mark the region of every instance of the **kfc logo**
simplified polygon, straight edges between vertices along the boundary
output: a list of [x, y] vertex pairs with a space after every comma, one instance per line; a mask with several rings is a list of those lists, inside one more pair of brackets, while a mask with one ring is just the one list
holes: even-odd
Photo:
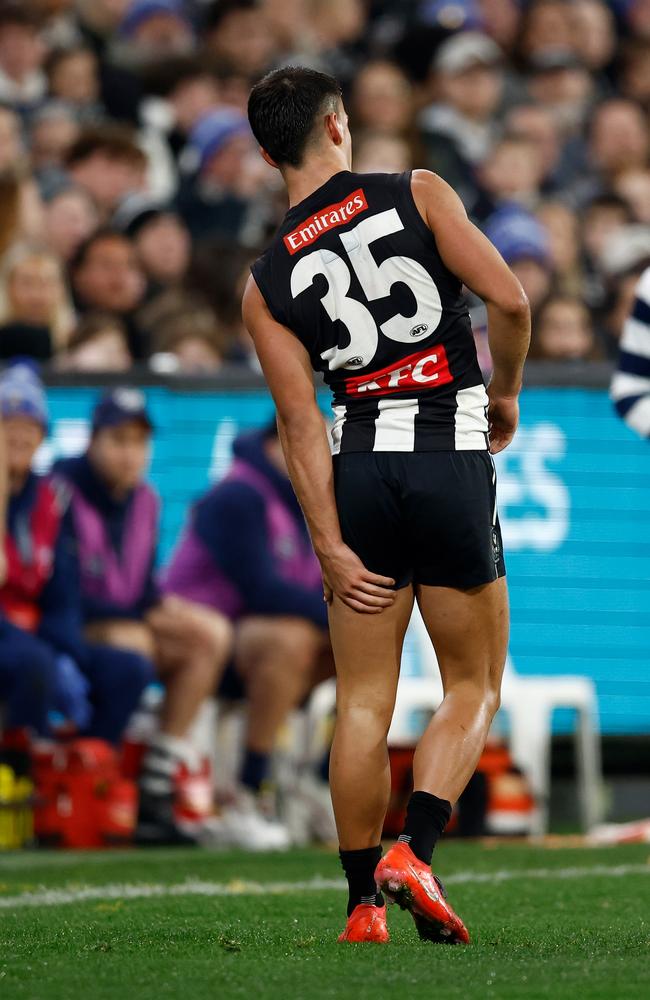
[[374, 373], [345, 379], [345, 393], [350, 396], [367, 396], [386, 395], [410, 389], [419, 389], [446, 384], [453, 381], [444, 347], [441, 343], [409, 356], [392, 365]]

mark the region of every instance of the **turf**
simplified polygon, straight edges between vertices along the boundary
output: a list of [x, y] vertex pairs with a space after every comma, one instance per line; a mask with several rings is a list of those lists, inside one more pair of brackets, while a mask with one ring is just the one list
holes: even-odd
[[[14, 855], [0, 856], [0, 996], [9, 1000], [187, 1000], [232, 998], [392, 1000], [439, 996], [447, 1000], [576, 999], [629, 1000], [650, 996], [650, 847], [634, 846], [594, 850], [552, 850], [516, 845], [492, 847], [450, 843], [439, 846], [435, 868], [450, 879], [449, 896], [470, 927], [474, 942], [467, 948], [429, 945], [418, 941], [408, 914], [390, 911], [390, 946], [337, 946], [345, 899], [341, 888], [249, 895], [242, 880], [269, 883], [339, 878], [338, 859], [329, 852], [305, 851], [281, 857], [183, 851]], [[54, 905], [1, 907], [2, 900], [41, 891], [116, 884], [169, 886], [189, 879], [230, 884], [232, 896], [177, 895], [135, 899], [98, 899]], [[530, 872], [549, 868], [558, 874], [540, 878]], [[576, 878], [568, 870], [596, 870]]]

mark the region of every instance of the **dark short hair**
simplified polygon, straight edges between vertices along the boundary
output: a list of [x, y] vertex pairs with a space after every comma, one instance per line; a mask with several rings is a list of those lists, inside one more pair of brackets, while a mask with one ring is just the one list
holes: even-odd
[[341, 87], [335, 78], [308, 68], [288, 66], [271, 72], [255, 85], [250, 94], [248, 104], [248, 116], [252, 131], [260, 145], [278, 165], [286, 164], [299, 168], [303, 158], [305, 147], [312, 133], [317, 116], [321, 113], [334, 111], [341, 96]]
[[112, 123], [94, 126], [89, 126], [83, 130], [67, 151], [65, 158], [65, 166], [69, 168], [88, 159], [97, 153], [102, 153], [108, 160], [127, 162], [134, 166], [143, 166], [146, 162], [146, 156], [136, 143], [132, 129], [127, 126], [117, 123]]
[[104, 226], [95, 230], [84, 240], [80, 244], [74, 254], [69, 263], [69, 271], [73, 275], [85, 264], [88, 257], [95, 245], [102, 242], [115, 240], [131, 245], [131, 242], [125, 234], [118, 229], [108, 226]]

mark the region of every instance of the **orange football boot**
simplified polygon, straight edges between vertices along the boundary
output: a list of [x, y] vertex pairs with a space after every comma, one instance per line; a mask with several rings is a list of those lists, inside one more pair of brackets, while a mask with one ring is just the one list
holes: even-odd
[[441, 882], [432, 872], [431, 868], [418, 859], [406, 842], [397, 842], [380, 861], [375, 871], [375, 877], [378, 888], [388, 900], [411, 912], [420, 938], [439, 943], [469, 943], [469, 934], [463, 923], [446, 901], [446, 894]]
[[386, 905], [380, 907], [369, 904], [359, 904], [354, 909], [352, 913], [348, 918], [345, 929], [339, 937], [337, 941], [359, 943], [365, 942], [378, 943], [386, 943], [390, 940], [386, 922]]

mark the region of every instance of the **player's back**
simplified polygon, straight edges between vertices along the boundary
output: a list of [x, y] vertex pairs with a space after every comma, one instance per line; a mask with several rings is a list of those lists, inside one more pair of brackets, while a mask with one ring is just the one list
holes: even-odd
[[420, 215], [411, 192], [411, 174], [358, 174], [342, 170], [302, 201], [289, 210], [271, 246], [253, 267], [253, 275], [275, 319], [292, 330], [308, 350], [314, 369], [322, 372], [334, 395], [334, 451], [402, 451], [485, 450], [487, 446], [486, 397], [461, 284], [441, 260], [434, 236]]

